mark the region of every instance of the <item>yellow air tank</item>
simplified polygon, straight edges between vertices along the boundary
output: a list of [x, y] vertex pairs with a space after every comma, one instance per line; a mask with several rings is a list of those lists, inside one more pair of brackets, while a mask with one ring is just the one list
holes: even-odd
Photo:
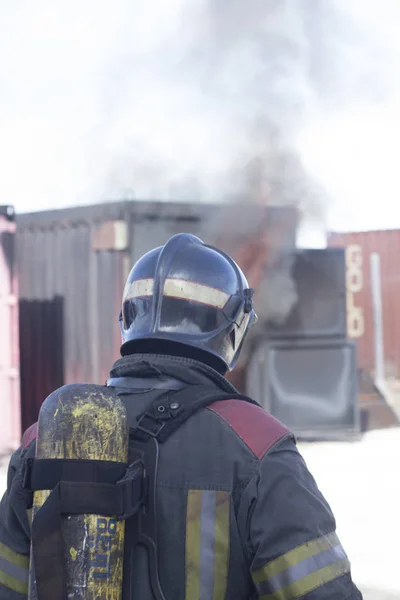
[[[107, 461], [128, 464], [129, 428], [125, 406], [119, 397], [105, 387], [90, 385], [68, 385], [52, 393], [42, 405], [39, 416], [36, 446], [36, 459], [75, 459], [95, 461]], [[122, 600], [122, 592], [125, 522], [109, 516], [87, 514], [85, 515], [62, 515], [62, 532], [67, 593], [67, 598], [78, 600]], [[32, 516], [33, 522], [40, 508], [49, 496], [51, 490], [34, 492]], [[36, 591], [35, 568], [31, 553], [31, 574], [29, 586], [29, 600], [41, 600]]]

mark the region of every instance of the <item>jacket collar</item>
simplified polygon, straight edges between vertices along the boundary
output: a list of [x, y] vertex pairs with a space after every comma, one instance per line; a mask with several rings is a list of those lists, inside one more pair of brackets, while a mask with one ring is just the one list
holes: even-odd
[[187, 385], [213, 385], [225, 392], [238, 393], [236, 389], [219, 373], [207, 365], [193, 359], [173, 356], [150, 354], [132, 354], [134, 355], [125, 356], [114, 363], [110, 373], [110, 378], [132, 377], [149, 378], [149, 380], [166, 380], [171, 379], [178, 380]]

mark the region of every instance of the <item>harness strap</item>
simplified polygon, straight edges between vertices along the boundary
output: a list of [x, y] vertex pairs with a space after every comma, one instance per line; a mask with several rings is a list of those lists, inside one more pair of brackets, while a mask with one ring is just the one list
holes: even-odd
[[185, 422], [192, 416], [201, 409], [217, 401], [230, 400], [237, 399], [255, 405], [259, 406], [257, 402], [246, 396], [239, 394], [233, 394], [219, 391], [214, 388], [206, 386], [190, 386], [176, 392], [172, 392], [168, 391], [151, 403], [149, 407], [138, 416], [136, 426], [131, 429], [131, 435], [137, 439], [148, 439], [150, 436], [156, 438], [161, 443], [165, 442], [169, 437], [173, 433]]
[[126, 468], [124, 464], [104, 461], [70, 460], [64, 459], [36, 459], [28, 458], [25, 463], [24, 488], [31, 491], [44, 490], [52, 490], [43, 504], [37, 511], [33, 519], [31, 533], [33, 562], [36, 580], [37, 595], [40, 600], [67, 600], [66, 579], [64, 562], [65, 552], [65, 541], [63, 535], [63, 515], [75, 515], [92, 514], [124, 520], [134, 516], [145, 501], [146, 483], [143, 462], [139, 459]]

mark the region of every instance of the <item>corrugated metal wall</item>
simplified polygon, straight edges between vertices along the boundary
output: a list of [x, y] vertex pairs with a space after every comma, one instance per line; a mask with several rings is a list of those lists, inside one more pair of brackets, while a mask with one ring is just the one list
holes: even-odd
[[332, 233], [329, 238], [329, 245], [346, 247], [348, 315], [348, 335], [358, 341], [358, 356], [359, 366], [372, 371], [374, 367], [374, 334], [371, 285], [370, 260], [372, 252], [380, 255], [383, 314], [385, 365], [387, 375], [400, 377], [400, 269], [399, 265], [400, 253], [400, 230], [377, 231], [352, 233]]
[[188, 227], [185, 220], [192, 224], [191, 229], [198, 229], [195, 225], [201, 220], [198, 215], [196, 220], [187, 208], [185, 216], [182, 207], [172, 208], [164, 215], [152, 205], [139, 203], [138, 210], [134, 211], [134, 203], [117, 203], [82, 208], [18, 216], [18, 257], [21, 300], [51, 300], [55, 297], [61, 297], [64, 302], [64, 369], [65, 383], [74, 382], [104, 381], [112, 364], [119, 356], [120, 339], [118, 317], [122, 292], [127, 274], [133, 262], [145, 251], [165, 241], [170, 235]]
[[[93, 250], [92, 243], [94, 228], [91, 224], [79, 223], [68, 228], [56, 223], [48, 229], [32, 230], [27, 229], [19, 232], [18, 241], [19, 263], [25, 265], [20, 270], [20, 298], [24, 300], [52, 300], [57, 296], [64, 299], [65, 346], [64, 350], [65, 368], [65, 381], [102, 381], [106, 376], [105, 364], [110, 365], [116, 357], [119, 339], [117, 327], [118, 308], [120, 291], [123, 287], [124, 273], [124, 252], [109, 250]], [[115, 321], [112, 325], [104, 316], [107, 315], [116, 314]]]
[[19, 446], [21, 432], [20, 417], [19, 355], [18, 328], [18, 289], [15, 256], [15, 226], [13, 208], [8, 206], [1, 206], [0, 211], [0, 379], [1, 401], [0, 455]]
[[[244, 205], [234, 215], [224, 209], [211, 205], [140, 202], [122, 202], [22, 215], [17, 216], [18, 264], [21, 302], [32, 301], [51, 302], [57, 297], [63, 301], [63, 339], [56, 342], [63, 345], [64, 383], [79, 382], [104, 382], [113, 363], [119, 356], [120, 338], [118, 318], [122, 293], [126, 277], [133, 263], [145, 252], [166, 242], [169, 237], [182, 231], [198, 235], [208, 243], [214, 242], [222, 232], [228, 241], [239, 240], [252, 229], [256, 232], [263, 220], [255, 209], [251, 211]], [[285, 224], [279, 245], [294, 247], [296, 232], [294, 210], [274, 207], [267, 210], [269, 217], [264, 219], [266, 228]], [[39, 387], [49, 380], [44, 374], [47, 368], [45, 364], [36, 374], [30, 370], [30, 376], [39, 378], [33, 385], [36, 390], [35, 409], [32, 414], [31, 399], [24, 395], [21, 400], [24, 413], [30, 421], [44, 399]], [[29, 330], [24, 320], [24, 330], [20, 336], [31, 336], [30, 353], [38, 344], [34, 328]], [[52, 356], [42, 356], [42, 363], [52, 360]], [[45, 343], [48, 354], [51, 344]], [[30, 359], [24, 355], [24, 362]], [[224, 218], [229, 213], [230, 219]]]

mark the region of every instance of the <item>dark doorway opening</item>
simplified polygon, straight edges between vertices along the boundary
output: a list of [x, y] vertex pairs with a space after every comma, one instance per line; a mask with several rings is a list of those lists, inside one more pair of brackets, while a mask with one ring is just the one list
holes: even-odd
[[64, 384], [64, 339], [63, 322], [64, 302], [62, 297], [57, 296], [50, 300], [20, 300], [19, 305], [20, 368], [21, 390], [21, 416], [22, 432], [37, 421], [40, 408], [46, 397], [53, 391]]

